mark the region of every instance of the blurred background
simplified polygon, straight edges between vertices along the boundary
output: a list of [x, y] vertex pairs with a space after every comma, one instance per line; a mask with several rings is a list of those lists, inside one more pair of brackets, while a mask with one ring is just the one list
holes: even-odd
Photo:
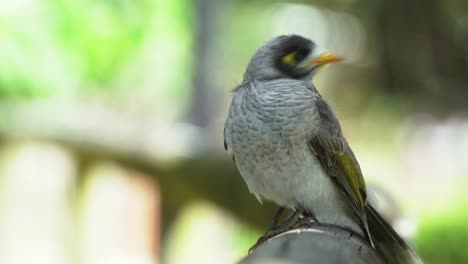
[[256, 48], [275, 35], [295, 33], [311, 38], [321, 46], [346, 58], [346, 62], [325, 68], [313, 81], [334, 108], [365, 175], [373, 200], [401, 234], [408, 238], [426, 263], [468, 263], [467, 186], [468, 172], [468, 2], [464, 0], [311, 0], [307, 1], [161, 0], [2, 0], [0, 4], [0, 263], [31, 263], [65, 264], [124, 263], [232, 263], [242, 258], [267, 226], [275, 208], [270, 204], [260, 205], [248, 190], [223, 147], [222, 131], [233, 88], [242, 81], [243, 71]]

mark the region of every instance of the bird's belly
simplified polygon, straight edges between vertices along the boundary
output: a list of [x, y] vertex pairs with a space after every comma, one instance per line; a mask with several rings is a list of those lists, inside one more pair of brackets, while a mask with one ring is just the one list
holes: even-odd
[[236, 162], [243, 177], [249, 187], [251, 192], [274, 202], [282, 206], [293, 207], [300, 205], [306, 206], [312, 203], [316, 205], [319, 203], [330, 202], [334, 198], [329, 196], [335, 189], [334, 183], [331, 180], [324, 172], [318, 160], [311, 153], [306, 144], [306, 148], [284, 150], [268, 151], [262, 152], [258, 147], [250, 151], [253, 155], [245, 159], [241, 157], [236, 158]]
[[306, 143], [303, 145], [285, 149], [277, 148], [276, 151], [270, 151], [262, 152], [260, 147], [253, 148], [248, 152], [253, 153], [248, 158], [242, 157], [236, 157], [236, 162], [240, 172], [247, 184], [251, 192], [255, 194], [258, 198], [262, 197], [272, 201], [281, 206], [293, 208], [298, 206], [302, 206], [314, 213], [318, 220], [325, 223], [336, 224], [350, 228], [358, 232], [362, 231], [357, 223], [350, 203], [345, 195], [325, 172], [322, 168], [320, 162], [310, 151]]

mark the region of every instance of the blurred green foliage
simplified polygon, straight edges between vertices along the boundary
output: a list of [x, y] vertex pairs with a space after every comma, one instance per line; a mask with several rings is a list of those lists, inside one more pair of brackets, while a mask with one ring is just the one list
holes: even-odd
[[55, 0], [49, 2], [48, 8], [53, 16], [54, 35], [53, 40], [58, 42], [60, 47], [73, 56], [80, 59], [84, 69], [84, 79], [105, 82], [113, 78], [117, 71], [139, 46], [150, 28], [150, 19], [155, 5], [155, 1], [144, 0], [140, 1], [129, 1], [125, 0], [113, 1], [97, 1], [87, 0], [83, 1]]
[[[125, 0], [105, 1], [92, 1], [50, 0], [48, 1], [34, 1], [24, 7], [8, 2], [0, 6], [0, 98], [11, 97], [32, 97], [83, 92], [104, 89], [111, 89], [118, 85], [110, 85], [115, 78], [120, 76], [133, 57], [141, 50], [145, 41], [157, 34], [156, 41], [179, 34], [186, 34], [193, 31], [190, 27], [193, 9], [189, 1], [152, 1], [148, 0], [136, 1]], [[185, 56], [184, 63], [178, 63], [182, 66], [191, 60]]]
[[426, 264], [438, 264], [443, 263], [460, 264], [468, 262], [468, 252], [465, 248], [465, 244], [468, 239], [468, 226], [466, 222], [468, 218], [468, 208], [466, 205], [468, 202], [468, 197], [460, 193], [457, 198], [446, 199], [445, 208], [441, 209], [435, 209], [426, 213], [421, 219], [415, 243], [418, 252], [424, 260]]

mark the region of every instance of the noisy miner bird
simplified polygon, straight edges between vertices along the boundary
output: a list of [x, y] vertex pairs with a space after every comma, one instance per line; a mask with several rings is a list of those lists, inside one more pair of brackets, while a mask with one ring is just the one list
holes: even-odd
[[332, 224], [349, 229], [362, 236], [381, 254], [388, 263], [422, 263], [406, 243], [367, 201], [367, 193], [364, 179], [358, 163], [342, 132], [341, 126], [332, 110], [311, 82], [312, 77], [326, 64], [342, 60], [333, 54], [320, 52], [313, 41], [297, 35], [278, 36], [266, 43], [256, 51], [247, 67], [243, 82], [235, 88], [224, 130], [225, 148], [230, 151], [238, 169], [249, 189], [260, 201], [264, 199], [272, 201], [281, 207], [273, 222], [273, 227], [269, 230], [271, 235], [278, 234], [277, 221], [282, 208], [291, 208], [297, 210], [289, 220], [289, 227], [297, 223], [299, 214], [311, 216], [317, 223]]

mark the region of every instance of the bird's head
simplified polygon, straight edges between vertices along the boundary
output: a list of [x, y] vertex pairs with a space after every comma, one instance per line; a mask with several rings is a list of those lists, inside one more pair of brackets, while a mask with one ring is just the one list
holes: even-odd
[[244, 80], [269, 80], [282, 78], [303, 79], [311, 79], [318, 70], [323, 66], [329, 63], [336, 62], [343, 59], [329, 52], [321, 52], [313, 41], [297, 35], [286, 35], [277, 37], [271, 40], [258, 49], [253, 56], [248, 66], [244, 76]]

